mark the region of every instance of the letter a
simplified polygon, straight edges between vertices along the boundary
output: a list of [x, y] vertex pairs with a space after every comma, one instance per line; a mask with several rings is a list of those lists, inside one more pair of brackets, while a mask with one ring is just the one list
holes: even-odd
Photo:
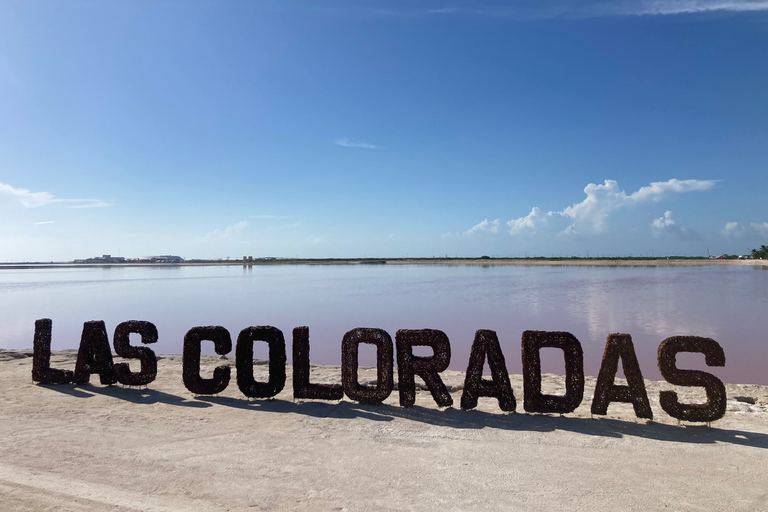
[[[461, 408], [467, 410], [477, 407], [478, 397], [485, 396], [497, 398], [501, 410], [508, 412], [514, 412], [516, 408], [516, 401], [511, 386], [503, 354], [495, 331], [489, 330], [477, 330], [471, 349], [470, 357], [466, 373], [464, 389], [461, 399]], [[482, 379], [483, 367], [486, 357], [492, 374], [492, 380]]]
[[[619, 402], [632, 403], [637, 417], [642, 418], [652, 419], [653, 417], [644, 382], [630, 335], [614, 333], [608, 336], [600, 371], [598, 376], [591, 410], [592, 414], [605, 415], [610, 402]], [[620, 358], [628, 385], [614, 385], [617, 371]]]

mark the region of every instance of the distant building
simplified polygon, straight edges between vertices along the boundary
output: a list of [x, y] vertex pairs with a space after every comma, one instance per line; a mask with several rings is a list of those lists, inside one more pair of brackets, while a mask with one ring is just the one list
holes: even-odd
[[145, 256], [139, 259], [143, 262], [158, 263], [179, 263], [185, 260], [179, 256], [171, 255], [161, 255], [159, 256]]
[[126, 259], [123, 257], [114, 257], [108, 254], [105, 254], [100, 257], [96, 257], [85, 259], [75, 259], [74, 263], [96, 264], [117, 263], [125, 263]]

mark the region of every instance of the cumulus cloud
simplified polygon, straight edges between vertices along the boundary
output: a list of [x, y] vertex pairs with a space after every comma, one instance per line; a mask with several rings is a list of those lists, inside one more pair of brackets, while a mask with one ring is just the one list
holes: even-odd
[[500, 220], [498, 219], [490, 222], [487, 218], [471, 228], [464, 233], [466, 235], [472, 235], [476, 233], [481, 232], [487, 231], [493, 233], [497, 233], [500, 225]]
[[240, 221], [238, 223], [228, 226], [222, 230], [216, 229], [205, 234], [203, 238], [207, 240], [220, 240], [235, 237], [242, 234], [243, 232], [249, 225], [249, 221]]
[[684, 240], [697, 240], [701, 238], [699, 234], [692, 229], [680, 227], [673, 218], [673, 213], [668, 210], [663, 216], [654, 220], [651, 224], [652, 229], [655, 236], [666, 236]]
[[605, 180], [603, 185], [591, 183], [586, 186], [584, 191], [587, 196], [583, 201], [574, 204], [556, 213], [562, 216], [571, 218], [572, 222], [567, 228], [567, 232], [588, 231], [600, 232], [605, 229], [607, 219], [609, 214], [624, 205], [628, 204], [628, 197], [624, 191], [619, 189], [617, 182], [613, 180]]
[[591, 183], [586, 186], [584, 191], [587, 196], [584, 200], [555, 213], [573, 220], [565, 231], [570, 233], [585, 232], [593, 232], [598, 233], [606, 230], [608, 217], [615, 211], [634, 205], [650, 202], [657, 202], [671, 195], [695, 191], [703, 191], [711, 188], [718, 182], [714, 180], [685, 180], [671, 179], [664, 182], [654, 182], [630, 194], [619, 188], [618, 183], [614, 180], [605, 180], [603, 185]]
[[[690, 192], [710, 190], [718, 181], [713, 180], [685, 180], [672, 179], [662, 182], [653, 182], [629, 194], [620, 188], [616, 180], [605, 180], [603, 184], [590, 183], [583, 189], [586, 197], [581, 201], [559, 210], [544, 212], [538, 207], [533, 207], [528, 215], [507, 221], [508, 233], [513, 236], [545, 232], [554, 233], [559, 232], [566, 235], [579, 235], [600, 233], [608, 230], [610, 217], [619, 211], [647, 203], [655, 203], [671, 196]], [[487, 219], [468, 230], [465, 234], [470, 234], [481, 230], [496, 231], [491, 229], [491, 223]], [[692, 231], [683, 229], [678, 227], [678, 236], [698, 236]], [[674, 232], [675, 228], [667, 227], [666, 232]], [[443, 238], [456, 235], [446, 233]]]
[[526, 231], [532, 234], [535, 234], [537, 229], [547, 224], [548, 219], [554, 212], [542, 213], [539, 207], [533, 207], [530, 213], [526, 216], [511, 220], [507, 222], [508, 230], [509, 234], [514, 235]]
[[374, 149], [378, 149], [380, 146], [375, 145], [363, 142], [352, 142], [346, 139], [338, 139], [334, 144], [344, 147], [357, 148]]
[[749, 226], [743, 226], [736, 222], [727, 222], [721, 232], [721, 234], [726, 237], [735, 239], [749, 237], [768, 236], [768, 222], [758, 223], [750, 223]]
[[111, 206], [111, 203], [97, 199], [71, 199], [57, 198], [52, 194], [48, 192], [32, 192], [28, 189], [18, 188], [0, 182], [0, 197], [5, 197], [25, 208], [35, 208], [57, 203], [66, 203], [71, 208], [98, 208]]

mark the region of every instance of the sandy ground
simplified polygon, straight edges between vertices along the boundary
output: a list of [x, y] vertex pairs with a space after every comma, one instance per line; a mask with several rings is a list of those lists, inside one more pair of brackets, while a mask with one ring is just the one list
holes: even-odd
[[[443, 377], [452, 392], [456, 408], [439, 409], [426, 391], [419, 391], [415, 408], [398, 407], [396, 391], [382, 406], [364, 406], [349, 402], [294, 401], [290, 385], [274, 400], [248, 400], [232, 381], [226, 391], [214, 397], [193, 396], [182, 385], [180, 356], [161, 356], [157, 380], [146, 389], [100, 386], [95, 375], [90, 386], [41, 386], [31, 382], [31, 351], [0, 351], [0, 509], [4, 511], [109, 511], [376, 510], [570, 510], [581, 511], [724, 510], [768, 511], [768, 400], [768, 387], [749, 385], [728, 385], [728, 412], [714, 425], [679, 424], [658, 406], [658, 389], [674, 389], [669, 384], [646, 381], [655, 421], [636, 420], [630, 405], [612, 404], [606, 417], [592, 419], [589, 412], [595, 380], [588, 377], [584, 403], [575, 413], [564, 416], [523, 414], [521, 377], [511, 376], [519, 411], [515, 414], [502, 413], [493, 399], [483, 399], [475, 411], [458, 410], [464, 374], [444, 371]], [[339, 382], [339, 367], [313, 367], [313, 382]], [[75, 351], [53, 353], [52, 367], [74, 369]], [[544, 392], [562, 391], [562, 377], [546, 375]], [[203, 357], [205, 371], [234, 360]], [[680, 390], [684, 398], [693, 402], [704, 395], [697, 390]], [[266, 365], [255, 364], [255, 375], [265, 381]], [[361, 371], [361, 383], [373, 377], [372, 371]]]

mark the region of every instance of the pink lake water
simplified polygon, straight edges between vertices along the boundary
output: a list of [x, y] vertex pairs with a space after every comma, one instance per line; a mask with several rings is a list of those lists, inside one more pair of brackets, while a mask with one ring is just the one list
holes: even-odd
[[[614, 332], [631, 333], [644, 377], [661, 379], [656, 363], [657, 346], [666, 336], [693, 335], [713, 338], [723, 346], [727, 361], [724, 368], [707, 368], [702, 355], [680, 355], [678, 366], [706, 370], [729, 382], [768, 384], [768, 270], [752, 266], [671, 268], [659, 267], [594, 267], [492, 266], [282, 265], [276, 266], [136, 267], [28, 269], [0, 269], [0, 348], [31, 348], [36, 318], [53, 318], [53, 349], [78, 348], [83, 321], [104, 319], [110, 336], [118, 322], [144, 319], [157, 325], [160, 341], [151, 347], [158, 353], [181, 353], [184, 334], [195, 325], [223, 325], [235, 340], [240, 330], [250, 325], [272, 325], [284, 331], [290, 363], [291, 329], [305, 324], [310, 327], [311, 361], [317, 364], [339, 364], [342, 335], [354, 327], [379, 327], [393, 336], [398, 329], [434, 328], [444, 331], [452, 343], [451, 369], [465, 370], [475, 330], [492, 329], [498, 334], [510, 373], [521, 373], [520, 341], [523, 330], [571, 331], [583, 344], [586, 375], [597, 375], [607, 335]], [[543, 350], [543, 371], [563, 374], [562, 357], [553, 349]], [[361, 349], [361, 365], [374, 365], [375, 352]], [[257, 346], [255, 357], [267, 358], [267, 348]], [[212, 344], [204, 350], [212, 354]]]

